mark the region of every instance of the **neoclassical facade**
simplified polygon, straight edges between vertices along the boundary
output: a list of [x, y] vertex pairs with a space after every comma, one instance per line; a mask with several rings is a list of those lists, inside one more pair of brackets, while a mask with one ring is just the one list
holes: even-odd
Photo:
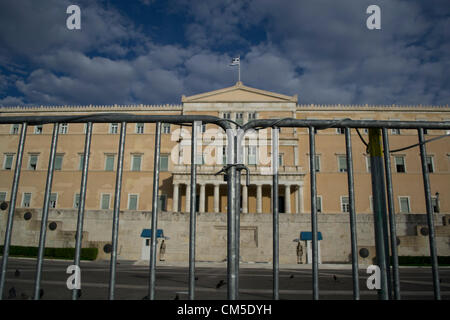
[[[67, 115], [109, 112], [122, 112], [143, 115], [210, 115], [226, 118], [242, 124], [253, 119], [287, 118], [310, 119], [414, 120], [450, 121], [450, 108], [446, 106], [395, 106], [343, 105], [302, 105], [296, 96], [289, 96], [248, 87], [239, 82], [231, 87], [187, 97], [182, 96], [180, 105], [84, 106], [2, 107], [0, 116], [25, 115]], [[155, 124], [127, 123], [121, 210], [151, 211]], [[309, 213], [310, 208], [309, 179], [309, 156], [308, 131], [302, 128], [282, 128], [279, 136], [280, 170], [279, 182], [280, 212], [287, 214]], [[318, 209], [321, 214], [348, 212], [348, 206], [344, 135], [338, 128], [317, 131], [316, 150]], [[189, 149], [182, 149], [183, 142], [189, 142], [190, 127], [164, 124], [162, 131], [160, 187], [160, 206], [163, 212], [187, 212], [190, 205], [190, 164], [182, 159], [189, 158]], [[112, 210], [113, 202], [120, 124], [94, 124], [86, 204], [86, 210]], [[78, 207], [85, 130], [85, 124], [61, 124], [51, 202], [52, 209], [73, 209]], [[203, 148], [209, 148], [209, 154], [198, 167], [197, 185], [197, 210], [202, 213], [227, 213], [227, 199], [226, 182], [221, 175], [214, 175], [222, 169], [226, 157], [224, 143], [225, 135], [216, 125], [202, 125]], [[52, 125], [28, 127], [18, 198], [17, 208], [42, 208], [52, 129]], [[270, 164], [270, 128], [258, 133], [254, 144], [250, 135], [245, 141], [243, 160], [250, 169], [250, 185], [246, 185], [243, 173], [241, 195], [242, 213], [271, 213], [272, 176], [260, 169]], [[426, 213], [419, 153], [417, 148], [391, 154], [396, 213]], [[450, 213], [450, 139], [444, 138], [427, 144], [428, 161], [434, 210], [441, 213]], [[9, 200], [20, 129], [18, 125], [0, 125], [0, 132], [0, 201]], [[353, 129], [352, 136], [357, 213], [371, 213], [371, 197], [370, 166], [364, 145]], [[389, 130], [391, 150], [417, 143], [417, 132], [413, 130]], [[445, 134], [444, 130], [428, 130], [425, 137], [430, 138]], [[361, 128], [362, 137], [368, 141], [367, 132]], [[211, 143], [213, 135], [215, 143]]]

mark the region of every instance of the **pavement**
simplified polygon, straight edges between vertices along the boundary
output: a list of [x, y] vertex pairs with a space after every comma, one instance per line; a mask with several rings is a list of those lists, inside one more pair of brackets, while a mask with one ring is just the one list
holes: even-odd
[[[149, 272], [148, 263], [143, 261], [119, 261], [116, 272], [115, 300], [140, 300], [148, 295]], [[239, 275], [239, 299], [268, 300], [272, 299], [272, 264], [252, 263], [241, 263]], [[158, 261], [156, 271], [156, 299], [168, 300], [177, 299], [182, 300], [187, 299], [189, 270], [187, 264], [162, 261]], [[353, 286], [351, 265], [342, 265], [320, 264], [319, 269], [319, 299], [348, 300], [353, 299]], [[211, 299], [220, 300], [227, 298], [227, 280], [226, 263], [208, 262], [196, 262], [196, 299], [207, 300]], [[311, 265], [294, 264], [296, 265], [280, 265], [279, 282], [280, 298], [284, 300], [312, 300], [312, 278]], [[10, 258], [8, 263], [7, 278], [4, 295], [5, 299], [30, 299], [34, 291], [36, 259]], [[109, 268], [109, 261], [82, 261], [81, 266], [81, 300], [103, 300], [108, 298], [110, 273]], [[431, 267], [400, 267], [400, 287], [403, 300], [433, 300], [433, 288]], [[71, 292], [67, 287], [67, 279], [71, 275], [65, 272], [72, 261], [52, 260], [46, 259], [43, 264], [41, 287], [44, 291], [42, 299], [58, 300], [71, 299]], [[359, 272], [359, 285], [362, 299], [377, 300], [377, 291], [367, 289], [366, 281], [369, 276], [362, 266]], [[450, 267], [441, 267], [440, 272], [442, 299], [450, 300]]]

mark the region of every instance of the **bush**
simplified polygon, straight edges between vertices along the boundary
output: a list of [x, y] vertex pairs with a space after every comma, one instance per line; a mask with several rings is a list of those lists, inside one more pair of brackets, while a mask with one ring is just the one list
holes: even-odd
[[[44, 257], [49, 258], [60, 259], [73, 260], [75, 255], [75, 248], [45, 248], [44, 253]], [[9, 256], [32, 257], [37, 257], [38, 253], [38, 247], [16, 246], [10, 246]], [[98, 248], [81, 248], [80, 259], [83, 260], [89, 260], [91, 261], [96, 259], [98, 254]], [[0, 246], [0, 252], [3, 256], [3, 246]]]
[[[427, 256], [398, 256], [399, 264], [400, 265], [409, 266], [407, 265], [416, 266], [431, 265], [431, 257]], [[450, 256], [438, 256], [438, 264], [441, 265], [450, 265]]]

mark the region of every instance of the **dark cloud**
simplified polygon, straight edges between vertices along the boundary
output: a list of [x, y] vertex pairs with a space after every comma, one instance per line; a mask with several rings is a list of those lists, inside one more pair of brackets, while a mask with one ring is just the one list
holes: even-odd
[[[190, 95], [232, 85], [237, 79], [237, 69], [228, 66], [233, 54], [240, 52], [242, 79], [245, 84], [290, 95], [299, 94], [299, 103], [355, 104], [448, 104], [450, 96], [450, 84], [448, 72], [450, 68], [450, 10], [447, 1], [362, 0], [358, 1], [340, 0], [292, 1], [288, 0], [204, 1], [172, 0], [168, 2], [171, 12], [167, 17], [183, 25], [185, 31], [183, 43], [157, 43], [140, 29], [141, 21], [134, 21], [131, 13], [118, 10], [110, 1], [79, 1], [82, 12], [82, 30], [68, 31], [65, 23], [68, 0], [20, 1], [5, 0], [0, 3], [0, 105], [23, 104], [43, 104], [178, 103], [182, 94]], [[370, 31], [366, 27], [366, 7], [374, 3], [381, 7], [381, 30]], [[154, 0], [141, 0], [143, 7], [151, 9]]]

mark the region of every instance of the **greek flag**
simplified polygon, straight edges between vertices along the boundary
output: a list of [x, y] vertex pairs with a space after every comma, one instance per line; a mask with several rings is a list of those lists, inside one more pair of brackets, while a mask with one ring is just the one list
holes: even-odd
[[237, 58], [233, 58], [231, 63], [230, 66], [240, 65], [240, 59], [238, 56]]

